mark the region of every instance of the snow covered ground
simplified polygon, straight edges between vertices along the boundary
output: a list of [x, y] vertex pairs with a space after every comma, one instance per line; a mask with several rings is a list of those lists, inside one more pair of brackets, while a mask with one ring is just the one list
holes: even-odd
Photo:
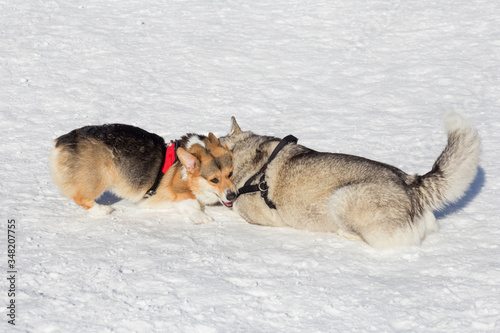
[[[393, 1], [389, 0], [302, 0], [206, 1], [26, 0], [0, 2], [0, 191], [2, 227], [0, 259], [1, 330], [11, 332], [345, 332], [383, 331], [460, 332], [500, 331], [500, 212], [499, 201], [500, 85], [500, 1], [494, 0]], [[196, 226], [174, 212], [141, 210], [122, 200], [114, 204], [116, 211], [110, 217], [94, 218], [61, 195], [49, 179], [48, 154], [54, 138], [82, 125], [120, 122], [136, 125], [173, 140], [188, 132], [227, 134], [230, 116], [235, 115], [243, 129], [282, 137], [293, 133], [302, 144], [318, 150], [356, 154], [394, 165], [410, 173], [426, 173], [446, 143], [441, 117], [447, 108], [464, 114], [482, 135], [483, 154], [480, 172], [465, 199], [437, 214], [440, 229], [419, 247], [383, 253], [376, 252], [364, 244], [334, 235], [250, 225], [229, 210], [219, 206], [207, 210], [217, 221]], [[16, 220], [15, 297], [8, 297], [7, 221]], [[8, 301], [16, 300], [16, 326], [8, 324]]]

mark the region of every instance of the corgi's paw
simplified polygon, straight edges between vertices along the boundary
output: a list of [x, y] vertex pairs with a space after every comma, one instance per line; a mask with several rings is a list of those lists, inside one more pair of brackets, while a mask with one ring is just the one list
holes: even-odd
[[180, 212], [188, 216], [191, 221], [196, 224], [200, 224], [207, 223], [213, 221], [213, 218], [203, 212], [201, 206], [197, 200], [193, 199], [189, 199], [174, 203], [176, 208]]
[[210, 216], [206, 214], [201, 211], [194, 211], [196, 212], [192, 212], [189, 216], [189, 218], [193, 223], [198, 224], [202, 224], [212, 222], [214, 219]]
[[88, 211], [91, 216], [98, 217], [108, 215], [112, 213], [114, 209], [110, 206], [101, 205], [96, 203], [92, 208], [88, 209]]

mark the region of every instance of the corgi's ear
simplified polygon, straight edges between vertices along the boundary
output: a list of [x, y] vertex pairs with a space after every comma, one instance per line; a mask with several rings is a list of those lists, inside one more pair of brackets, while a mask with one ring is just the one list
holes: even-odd
[[232, 116], [231, 119], [231, 126], [229, 134], [229, 136], [236, 135], [242, 133], [242, 131], [237, 122], [234, 116]]
[[200, 161], [194, 156], [182, 148], [178, 148], [176, 153], [179, 160], [186, 168], [187, 172], [192, 173], [199, 171], [200, 163]]
[[212, 144], [217, 146], [221, 146], [221, 145], [217, 137], [211, 132], [208, 135], [208, 139], [211, 144], [212, 142]]

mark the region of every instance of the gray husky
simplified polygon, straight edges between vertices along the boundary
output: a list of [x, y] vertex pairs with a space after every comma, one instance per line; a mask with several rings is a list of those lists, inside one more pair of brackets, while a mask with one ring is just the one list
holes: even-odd
[[295, 143], [293, 137], [281, 142], [279, 138], [257, 135], [249, 131], [242, 131], [233, 116], [229, 135], [220, 139], [234, 153], [234, 182], [240, 193], [234, 204], [235, 210], [250, 223], [269, 226], [286, 226], [313, 231], [335, 232], [347, 238], [360, 239], [377, 249], [382, 249], [418, 245], [429, 234], [437, 229], [433, 210], [442, 208], [445, 204], [455, 202], [462, 196], [474, 179], [477, 172], [481, 150], [479, 137], [476, 130], [457, 113], [450, 112], [444, 117], [449, 143], [426, 175], [410, 175], [393, 166], [352, 155], [318, 152]]

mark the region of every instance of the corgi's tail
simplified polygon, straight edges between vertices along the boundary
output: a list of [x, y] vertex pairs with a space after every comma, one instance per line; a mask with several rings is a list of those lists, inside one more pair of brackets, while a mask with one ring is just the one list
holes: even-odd
[[434, 164], [431, 171], [424, 175], [415, 178], [412, 185], [417, 188], [420, 204], [424, 207], [429, 207], [432, 209], [442, 209], [444, 205], [458, 201], [464, 194], [476, 176], [480, 159], [481, 149], [481, 145], [479, 136], [475, 128], [468, 123], [460, 114], [453, 112], [448, 112], [445, 116], [445, 123], [448, 139], [447, 145]]

